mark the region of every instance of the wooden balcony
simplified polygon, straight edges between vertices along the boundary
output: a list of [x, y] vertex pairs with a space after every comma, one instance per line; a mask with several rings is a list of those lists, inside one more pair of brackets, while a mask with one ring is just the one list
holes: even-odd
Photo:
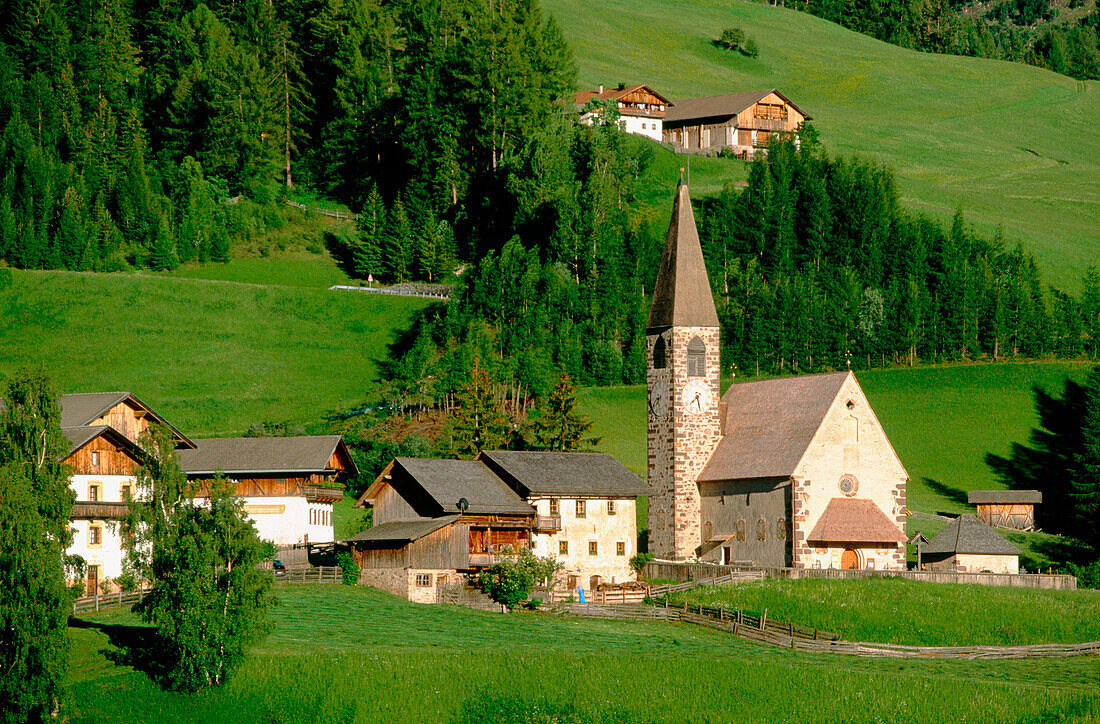
[[797, 130], [796, 124], [785, 120], [776, 120], [760, 118], [753, 118], [745, 126], [737, 126], [740, 128], [780, 132], [793, 132]]
[[553, 515], [537, 515], [534, 521], [533, 530], [541, 532], [553, 532], [562, 530], [561, 521], [561, 517], [558, 513]]
[[476, 552], [472, 551], [469, 554], [469, 566], [472, 568], [488, 567], [500, 562], [507, 558], [512, 558], [518, 555], [518, 551], [513, 551], [510, 546], [505, 546], [493, 551], [480, 550]]
[[342, 500], [344, 495], [344, 488], [316, 486], [301, 486], [302, 493], [310, 502], [338, 502]]
[[73, 505], [70, 518], [76, 520], [92, 520], [121, 519], [130, 513], [128, 504], [120, 502], [98, 501], [76, 501]]

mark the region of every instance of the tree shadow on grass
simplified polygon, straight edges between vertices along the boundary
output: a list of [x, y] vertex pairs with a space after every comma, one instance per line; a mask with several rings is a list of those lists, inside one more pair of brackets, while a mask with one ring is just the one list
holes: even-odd
[[75, 628], [96, 630], [106, 635], [112, 648], [105, 648], [101, 652], [107, 660], [120, 665], [131, 667], [146, 674], [152, 680], [163, 686], [167, 680], [166, 662], [163, 656], [163, 643], [153, 627], [121, 624], [104, 624], [71, 617], [68, 626]]
[[[934, 479], [927, 477], [923, 477], [923, 482], [926, 486], [938, 494], [960, 505], [969, 505], [968, 496], [968, 492], [947, 485]], [[949, 513], [953, 518], [956, 514], [954, 513]]]

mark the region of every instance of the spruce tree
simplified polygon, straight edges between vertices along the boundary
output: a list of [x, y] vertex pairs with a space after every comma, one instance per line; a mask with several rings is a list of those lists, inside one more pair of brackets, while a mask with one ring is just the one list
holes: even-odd
[[455, 456], [473, 458], [482, 450], [505, 448], [511, 436], [511, 426], [493, 393], [492, 380], [488, 372], [482, 367], [479, 359], [475, 358], [468, 381], [457, 395], [457, 405], [450, 422], [452, 451]]
[[562, 452], [589, 451], [598, 444], [600, 438], [591, 435], [592, 421], [578, 410], [578, 402], [576, 390], [568, 374], [563, 371], [557, 383], [530, 423], [527, 432], [532, 449]]

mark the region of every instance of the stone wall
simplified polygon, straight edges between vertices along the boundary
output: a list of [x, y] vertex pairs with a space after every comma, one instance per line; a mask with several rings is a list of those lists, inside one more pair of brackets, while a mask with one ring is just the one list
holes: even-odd
[[[650, 408], [648, 415], [648, 482], [656, 491], [650, 499], [650, 548], [656, 555], [677, 559], [687, 559], [696, 557], [701, 544], [700, 498], [696, 479], [709, 459], [720, 438], [719, 405], [719, 329], [715, 327], [689, 327], [673, 326], [657, 334], [647, 335], [647, 385]], [[706, 374], [701, 377], [689, 378], [687, 367], [687, 347], [696, 335], [705, 343]], [[702, 380], [706, 385], [708, 394], [697, 412], [690, 411], [684, 388], [691, 380]], [[653, 368], [653, 349], [659, 336], [665, 338], [667, 367], [659, 370]], [[654, 404], [657, 394], [669, 397], [659, 407]]]
[[[441, 587], [456, 580], [459, 575], [455, 570], [434, 569], [391, 568], [360, 569], [359, 583], [385, 591], [414, 602], [423, 603], [437, 603], [439, 596], [438, 592]], [[418, 575], [425, 577], [418, 580]]]
[[936, 571], [949, 571], [953, 569], [959, 572], [977, 573], [985, 572], [1015, 574], [1019, 572], [1019, 557], [1015, 555], [961, 554], [957, 554], [938, 561], [929, 561], [922, 564], [923, 570]]

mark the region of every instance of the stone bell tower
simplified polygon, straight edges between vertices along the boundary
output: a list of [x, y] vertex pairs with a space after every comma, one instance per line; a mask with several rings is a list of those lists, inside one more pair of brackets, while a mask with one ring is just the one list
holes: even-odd
[[686, 183], [681, 179], [678, 185], [647, 324], [648, 481], [655, 491], [649, 503], [650, 551], [658, 558], [678, 560], [696, 557], [701, 542], [700, 497], [696, 480], [720, 439], [719, 396], [719, 325]]

